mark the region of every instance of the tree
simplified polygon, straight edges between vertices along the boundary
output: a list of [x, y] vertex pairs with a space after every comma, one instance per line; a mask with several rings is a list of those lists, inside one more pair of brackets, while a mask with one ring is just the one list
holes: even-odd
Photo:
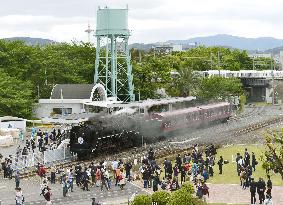
[[32, 95], [32, 88], [31, 90], [32, 84], [28, 81], [22, 81], [10, 76], [4, 72], [0, 70], [0, 80], [1, 78], [0, 85], [0, 115], [4, 116], [6, 115], [27, 118], [31, 117], [32, 113], [33, 98]]
[[276, 62], [273, 58], [260, 57], [258, 58], [253, 59], [253, 69], [258, 70], [274, 70], [272, 69], [276, 70], [279, 69], [279, 64], [277, 63]]
[[190, 64], [193, 68], [193, 70], [205, 71], [206, 70], [220, 70], [218, 69], [225, 70], [247, 70], [252, 69], [252, 59], [248, 55], [247, 51], [242, 51], [238, 49], [233, 49], [221, 47], [211, 47], [199, 46], [201, 47], [192, 48], [185, 52], [175, 53], [174, 54], [184, 61]]
[[186, 97], [195, 94], [195, 92], [197, 89], [201, 80], [199, 75], [195, 72], [189, 67], [183, 67], [185, 68], [180, 68], [179, 72], [178, 70], [179, 75], [172, 83], [173, 86], [170, 86], [170, 88], [168, 88], [170, 94], [174, 96], [181, 96]]
[[243, 93], [242, 84], [240, 80], [241, 79], [233, 78], [225, 78], [217, 76], [211, 76], [213, 77], [203, 78], [201, 81], [197, 95], [200, 99], [207, 101], [208, 100], [229, 100], [231, 96], [239, 96]]
[[275, 173], [279, 173], [281, 176], [283, 181], [283, 129], [282, 132], [279, 134], [275, 133], [275, 132], [267, 134], [265, 137], [266, 146], [265, 157], [263, 165], [263, 168], [267, 170], [267, 171], [272, 170], [274, 170]]
[[158, 94], [156, 92], [158, 89], [166, 87], [171, 81], [171, 77], [170, 73], [171, 69], [172, 71], [170, 62], [164, 57], [156, 58], [152, 57], [148, 57], [147, 61], [146, 62], [138, 63], [134, 62], [133, 65], [134, 84], [135, 88], [135, 93], [139, 93], [139, 91], [141, 95], [141, 99], [154, 98], [159, 98]]

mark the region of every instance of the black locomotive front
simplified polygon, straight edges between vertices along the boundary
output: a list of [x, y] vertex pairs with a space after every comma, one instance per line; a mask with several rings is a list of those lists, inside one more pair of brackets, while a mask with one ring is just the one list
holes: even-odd
[[84, 125], [76, 126], [72, 127], [70, 134], [70, 151], [78, 154], [78, 157], [81, 158], [86, 157], [86, 158], [90, 156], [92, 148], [93, 147], [94, 147], [97, 141], [97, 138], [94, 132], [94, 129], [92, 125], [88, 124], [82, 124]]
[[141, 137], [139, 134], [137, 125], [136, 121], [131, 118], [123, 116], [102, 116], [90, 120], [84, 123], [79, 126], [72, 127], [70, 135], [70, 150], [78, 155], [79, 158], [88, 158], [91, 154], [112, 153], [118, 152], [126, 148], [140, 145]]

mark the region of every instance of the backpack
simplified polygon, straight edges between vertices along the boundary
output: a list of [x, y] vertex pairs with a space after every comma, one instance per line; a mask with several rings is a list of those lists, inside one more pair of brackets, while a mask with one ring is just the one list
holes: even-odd
[[207, 195], [208, 193], [208, 187], [207, 186], [203, 186], [202, 189], [202, 191], [203, 195]]
[[197, 197], [202, 198], [203, 196], [203, 192], [201, 187], [199, 186], [198, 185], [196, 196], [199, 196]]
[[177, 188], [177, 184], [176, 183], [172, 183], [171, 188], [172, 190], [176, 190]]

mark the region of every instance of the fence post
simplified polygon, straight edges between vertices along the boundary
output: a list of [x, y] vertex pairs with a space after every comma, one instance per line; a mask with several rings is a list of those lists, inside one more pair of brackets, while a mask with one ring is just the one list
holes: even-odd
[[42, 152], [43, 154], [43, 162], [45, 166], [46, 163], [46, 153]]
[[65, 148], [65, 144], [64, 146], [64, 161], [66, 159], [66, 155], [65, 150], [66, 152]]
[[34, 166], [34, 160], [35, 162], [34, 158], [34, 154], [33, 152], [31, 159], [31, 166]]
[[56, 161], [56, 155], [57, 149], [53, 149], [55, 150], [52, 150], [54, 156], [53, 157], [52, 162]]

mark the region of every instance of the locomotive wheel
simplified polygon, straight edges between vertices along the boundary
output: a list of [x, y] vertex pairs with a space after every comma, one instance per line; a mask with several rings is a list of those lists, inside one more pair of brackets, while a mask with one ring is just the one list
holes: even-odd
[[90, 153], [86, 152], [81, 152], [77, 154], [78, 161], [79, 160], [83, 160], [90, 159]]
[[109, 136], [101, 137], [99, 141], [97, 143], [97, 149], [95, 150], [95, 154], [106, 153], [113, 154], [111, 153], [116, 153], [135, 146], [141, 146], [141, 136], [136, 132], [132, 130], [133, 131], [123, 131], [119, 133], [113, 134]]

